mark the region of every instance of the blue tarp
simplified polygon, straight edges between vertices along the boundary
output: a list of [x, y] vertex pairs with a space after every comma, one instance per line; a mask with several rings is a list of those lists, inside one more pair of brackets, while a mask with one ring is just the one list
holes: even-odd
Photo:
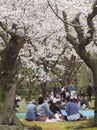
[[[92, 110], [79, 110], [80, 113], [88, 117], [93, 116], [94, 116], [94, 111]], [[25, 117], [26, 115], [26, 113], [16, 113], [16, 116], [21, 116]], [[67, 114], [65, 110], [61, 110], [63, 116], [66, 116]]]
[[26, 113], [16, 113], [16, 116], [26, 116]]
[[[94, 111], [92, 110], [79, 110], [80, 113], [88, 117], [90, 116], [94, 116]], [[61, 110], [63, 116], [66, 116], [67, 114], [65, 110]]]

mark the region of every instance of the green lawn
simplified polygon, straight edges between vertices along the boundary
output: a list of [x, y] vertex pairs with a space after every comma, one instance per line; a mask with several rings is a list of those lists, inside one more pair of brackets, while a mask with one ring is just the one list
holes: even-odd
[[[66, 121], [62, 122], [49, 122], [51, 123], [47, 122], [43, 122], [33, 121], [31, 122], [25, 121], [25, 117], [17, 117], [25, 124], [26, 124], [30, 126], [35, 125], [41, 126], [42, 128], [42, 130], [69, 130], [65, 127], [76, 126], [82, 125], [81, 124], [86, 122], [88, 120], [80, 121], [76, 121], [70, 122]], [[17, 112], [18, 113], [25, 113], [26, 111], [26, 106], [24, 105], [25, 106], [20, 106]], [[83, 129], [86, 130], [97, 130], [97, 128], [89, 128], [87, 129]]]

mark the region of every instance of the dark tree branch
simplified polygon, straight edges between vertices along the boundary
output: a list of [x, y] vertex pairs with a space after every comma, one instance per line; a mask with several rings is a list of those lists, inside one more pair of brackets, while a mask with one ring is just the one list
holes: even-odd
[[77, 27], [81, 25], [76, 25], [68, 22], [61, 18], [54, 10], [51, 5], [49, 1], [47, 1], [49, 6], [53, 12], [57, 17], [58, 18], [59, 18], [62, 22], [74, 27], [75, 25]]
[[[92, 66], [93, 60], [92, 58], [91, 60], [91, 55], [87, 52], [85, 48], [87, 46], [85, 45], [91, 44], [89, 43], [93, 40], [94, 28], [94, 23], [92, 22], [94, 17], [97, 15], [97, 0], [96, 1], [94, 4], [94, 7], [92, 13], [88, 15], [87, 22], [90, 29], [89, 32], [90, 36], [89, 36], [86, 38], [85, 39], [83, 31], [79, 25], [79, 27], [74, 26], [74, 28], [78, 36], [79, 43], [73, 36], [72, 36], [66, 28], [67, 27], [69, 27], [65, 25], [65, 30], [67, 33], [66, 39], [71, 43], [79, 56], [84, 60], [88, 67], [92, 69], [93, 71], [93, 64]], [[79, 24], [80, 26], [79, 18], [79, 13], [74, 20], [73, 23], [75, 24]], [[63, 19], [64, 17], [66, 22], [67, 19], [63, 16]], [[66, 24], [65, 22], [64, 24]]]
[[97, 14], [97, 0], [94, 4], [93, 10], [91, 14], [88, 15], [87, 22], [89, 29], [88, 33], [90, 36], [86, 38], [84, 44], [85, 46], [90, 43], [93, 38], [94, 30], [95, 32], [94, 26], [93, 19]]
[[[91, 63], [90, 65], [90, 61], [91, 59], [89, 54], [88, 56], [88, 52], [87, 54], [84, 44], [85, 40], [83, 33], [83, 29], [82, 31], [81, 27], [74, 27], [76, 32], [77, 32], [79, 43], [77, 40], [77, 38], [76, 38], [69, 33], [69, 31], [65, 34], [68, 34], [66, 36], [67, 42], [68, 40], [70, 44], [72, 44], [75, 50], [79, 56], [83, 59], [84, 59], [84, 60], [88, 66], [92, 69], [93, 69]], [[73, 23], [75, 23], [79, 24], [79, 13], [74, 20]], [[66, 27], [65, 30], [66, 32], [68, 29], [66, 31]], [[66, 18], [65, 20], [67, 20]]]
[[2, 31], [0, 32], [0, 36], [3, 40], [6, 46], [8, 44], [9, 40], [6, 34]]
[[2, 31], [7, 31], [7, 25], [3, 23], [0, 21], [0, 27], [4, 30]]
[[[84, 31], [83, 30], [80, 26], [78, 27], [74, 26], [76, 27], [74, 27], [77, 33], [79, 42], [82, 46], [85, 42]], [[77, 14], [75, 18], [72, 22], [73, 24], [77, 24], [80, 25], [79, 17], [80, 15], [79, 13], [78, 16]]]

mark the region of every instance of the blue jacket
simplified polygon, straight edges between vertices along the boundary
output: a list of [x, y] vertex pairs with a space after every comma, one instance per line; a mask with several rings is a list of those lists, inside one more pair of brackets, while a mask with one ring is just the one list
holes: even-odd
[[49, 103], [44, 103], [40, 105], [39, 105], [37, 109], [38, 113], [42, 116], [43, 116], [51, 118], [55, 115], [51, 112], [49, 105], [47, 104]]
[[67, 113], [67, 116], [74, 115], [74, 114], [78, 114], [79, 112], [78, 111], [78, 107], [76, 103], [72, 102], [67, 102], [65, 105], [66, 108], [65, 109]]
[[36, 120], [37, 119], [36, 114], [36, 108], [34, 107], [37, 107], [33, 104], [28, 104], [26, 114], [26, 120], [31, 120], [29, 121], [34, 120]]

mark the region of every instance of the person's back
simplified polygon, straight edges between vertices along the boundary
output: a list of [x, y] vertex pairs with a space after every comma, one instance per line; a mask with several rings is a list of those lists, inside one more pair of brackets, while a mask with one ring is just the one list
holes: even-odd
[[30, 121], [37, 120], [36, 113], [36, 108], [34, 107], [37, 107], [33, 104], [28, 104], [26, 114], [26, 118], [24, 118], [28, 121]]
[[66, 105], [66, 111], [68, 116], [73, 115], [78, 113], [78, 107], [76, 103], [72, 102], [67, 102]]
[[78, 111], [78, 105], [74, 102], [70, 100], [70, 97], [68, 97], [65, 102], [66, 104], [65, 105], [65, 109], [67, 113], [67, 117], [64, 118], [67, 120], [76, 120], [80, 119], [80, 115]]
[[42, 94], [39, 94], [38, 103], [40, 104], [44, 103], [44, 98]]
[[48, 103], [44, 103], [40, 105], [39, 105], [37, 109], [37, 110], [39, 114], [40, 115], [46, 117], [52, 118], [54, 114], [52, 113], [49, 107]]

